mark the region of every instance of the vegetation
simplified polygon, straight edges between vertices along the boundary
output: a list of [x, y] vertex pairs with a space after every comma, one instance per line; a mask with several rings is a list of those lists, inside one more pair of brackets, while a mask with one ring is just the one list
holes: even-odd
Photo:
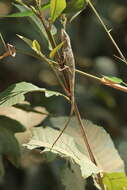
[[[106, 104], [111, 106], [114, 100], [110, 94], [104, 91], [100, 92], [96, 89], [99, 84], [103, 84], [106, 88], [107, 86], [120, 92], [127, 93], [127, 84], [119, 77], [107, 75], [97, 76], [99, 74], [91, 74], [78, 69], [75, 65], [74, 54], [70, 44], [71, 40], [67, 30], [78, 16], [85, 11], [87, 6], [91, 9], [113, 45], [117, 53], [113, 57], [122, 64], [127, 64], [125, 57], [111, 34], [111, 32], [105, 24], [94, 6], [94, 2], [87, 0], [52, 0], [48, 1], [36, 0], [32, 1], [16, 0], [11, 4], [16, 8], [14, 13], [0, 16], [9, 19], [14, 19], [27, 18], [32, 27], [33, 31], [38, 35], [37, 39], [18, 33], [17, 38], [27, 45], [25, 50], [21, 49], [11, 44], [5, 43], [4, 34], [1, 34], [1, 41], [4, 51], [0, 57], [1, 61], [11, 57], [11, 61], [19, 54], [24, 54], [28, 56], [44, 65], [45, 64], [48, 71], [54, 73], [48, 76], [48, 81], [52, 82], [52, 78], [56, 77], [58, 86], [53, 88], [53, 84], [47, 88], [27, 82], [22, 81], [12, 84], [0, 93], [0, 155], [0, 170], [1, 178], [6, 174], [4, 160], [7, 160], [17, 167], [26, 167], [24, 157], [29, 160], [28, 150], [38, 160], [42, 162], [51, 163], [62, 161], [60, 168], [60, 179], [65, 189], [83, 189], [87, 188], [86, 182], [88, 177], [92, 177], [95, 188], [105, 190], [122, 190], [127, 189], [127, 180], [124, 163], [115, 147], [111, 138], [106, 130], [86, 118], [82, 119], [80, 107], [77, 103], [77, 93], [80, 94], [80, 90], [76, 89], [78, 81], [75, 75], [83, 76], [83, 79], [92, 81], [97, 84], [93, 92], [104, 100]], [[42, 106], [42, 98], [46, 109], [51, 103], [53, 107], [57, 105], [59, 99], [66, 104], [70, 104], [68, 117], [55, 115], [52, 110], [47, 112]], [[33, 99], [40, 97], [40, 102], [36, 103]], [[58, 111], [59, 112], [63, 109], [61, 104]], [[31, 69], [29, 64], [28, 72]], [[24, 30], [30, 30], [24, 27]]]

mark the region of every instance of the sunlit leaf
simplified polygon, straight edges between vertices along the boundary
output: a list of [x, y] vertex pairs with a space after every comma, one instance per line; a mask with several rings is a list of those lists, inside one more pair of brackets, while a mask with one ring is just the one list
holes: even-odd
[[46, 98], [47, 97], [50, 97], [55, 95], [56, 96], [62, 96], [67, 97], [58, 92], [47, 90], [44, 88], [40, 88], [30, 83], [25, 82], [21, 82], [19, 83], [13, 84], [4, 91], [0, 93], [0, 107], [9, 107], [18, 103], [22, 103], [24, 101], [25, 97], [24, 95], [29, 92], [41, 92], [45, 93]]
[[[83, 121], [85, 128], [86, 133], [93, 153], [95, 155], [96, 161], [100, 168], [105, 172], [124, 172], [124, 163], [115, 147], [111, 138], [107, 132], [102, 128], [104, 127], [100, 127], [92, 123], [93, 122], [83, 120]], [[82, 153], [87, 154], [87, 149], [84, 144], [84, 142], [82, 138], [82, 134], [81, 134], [79, 125], [77, 120], [74, 116], [70, 121], [69, 125], [66, 130], [65, 133], [70, 135], [73, 136], [78, 146], [78, 147]], [[51, 118], [50, 121], [54, 127], [61, 129], [64, 127], [67, 119], [67, 117], [53, 117], [55, 118]]]
[[[28, 103], [27, 106], [28, 110], [24, 109], [23, 108], [24, 108], [26, 104], [23, 104], [24, 107], [21, 107], [22, 104], [20, 104], [20, 108], [22, 108], [22, 109], [17, 108], [10, 106], [12, 107], [0, 107], [0, 114], [2, 117], [2, 119], [0, 115], [0, 123], [0, 124], [4, 126], [9, 128], [10, 129], [11, 129], [11, 127], [13, 131], [14, 129], [16, 133], [15, 135], [17, 139], [20, 144], [27, 143], [30, 139], [32, 135], [30, 130], [29, 132], [29, 129], [35, 126], [40, 124], [47, 116], [47, 112], [44, 108], [40, 107], [36, 107], [32, 108]], [[4, 119], [3, 116], [6, 116], [12, 119], [16, 119], [13, 122], [11, 121], [12, 124], [10, 125], [9, 121]], [[22, 124], [24, 126], [22, 132], [20, 128], [23, 126], [20, 126]], [[18, 128], [20, 133], [18, 133], [17, 128]], [[26, 131], [24, 133], [24, 131], [26, 127]], [[15, 129], [15, 125], [16, 127], [16, 131]], [[20, 125], [19, 124], [18, 122], [20, 122]]]
[[87, 0], [75, 0], [77, 1], [73, 0], [68, 0], [67, 3], [66, 9], [63, 11], [66, 13], [74, 13], [74, 14], [82, 10], [86, 7], [87, 3]]
[[31, 47], [32, 47], [32, 40], [25, 37], [17, 34], [17, 36], [25, 42], [25, 43]]
[[32, 130], [33, 136], [29, 143], [28, 143], [24, 146], [27, 146], [28, 149], [32, 149], [40, 147], [45, 147], [44, 151], [43, 152], [51, 151], [54, 153], [58, 154], [62, 157], [68, 158], [71, 162], [73, 160], [80, 168], [82, 176], [85, 178], [93, 174], [100, 172], [100, 169], [96, 167], [86, 155], [81, 153], [79, 149], [77, 147], [75, 141], [71, 136], [64, 134], [61, 137], [54, 146], [53, 149], [51, 149], [52, 145], [58, 136], [59, 135], [59, 131], [51, 128], [49, 127], [44, 128], [40, 127], [36, 128], [33, 128]]
[[32, 48], [37, 54], [41, 54], [41, 50], [40, 45], [37, 40], [34, 40], [32, 43]]
[[118, 83], [118, 84], [123, 82], [123, 80], [117, 77], [114, 77], [104, 76], [104, 80], [105, 79], [112, 82], [117, 83]]
[[51, 19], [53, 23], [56, 19], [57, 18], [58, 18], [66, 7], [66, 0], [50, 0], [50, 5]]
[[39, 57], [36, 58], [38, 58], [42, 57], [40, 56], [45, 57], [41, 51], [40, 45], [38, 41], [37, 40], [33, 40], [32, 42], [32, 40], [25, 37], [17, 34], [17, 36], [25, 42], [28, 46], [34, 50]]
[[54, 48], [51, 52], [49, 56], [51, 58], [53, 58], [59, 49], [63, 46], [64, 42], [62, 42]]
[[127, 189], [127, 175], [126, 177], [125, 173], [105, 173], [103, 178], [103, 182], [106, 186], [107, 190], [123, 190]]

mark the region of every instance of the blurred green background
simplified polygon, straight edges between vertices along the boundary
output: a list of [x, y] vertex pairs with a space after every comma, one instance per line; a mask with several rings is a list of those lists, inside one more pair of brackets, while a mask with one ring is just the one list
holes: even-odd
[[[14, 45], [17, 50], [16, 58], [8, 57], [0, 61], [0, 92], [14, 82], [24, 81], [31, 82], [41, 87], [54, 90], [61, 91], [56, 78], [49, 66], [45, 63], [23, 53], [33, 53], [28, 46], [15, 35], [18, 34], [33, 39], [37, 39], [41, 44], [43, 52], [48, 53], [46, 40], [42, 38], [26, 17], [24, 18], [0, 18], [0, 31], [6, 42]], [[114, 55], [118, 55], [116, 50], [107, 35], [89, 6], [68, 26], [67, 29], [72, 41], [72, 45], [76, 61], [76, 68], [94, 75], [99, 76], [105, 75], [114, 76], [122, 78], [124, 82], [127, 82], [127, 65], [112, 56]], [[126, 93], [101, 85], [95, 81], [76, 74], [76, 98], [82, 117], [102, 126], [110, 133], [122, 157], [126, 164], [127, 154], [127, 140], [126, 142], [127, 134], [127, 97]], [[54, 173], [55, 173], [50, 165], [44, 164], [39, 167], [37, 171], [35, 171], [34, 176], [23, 170], [18, 170], [11, 166], [7, 162], [7, 173], [5, 177], [4, 183], [1, 183], [0, 189], [34, 189], [62, 189], [59, 180]], [[127, 0], [95, 0], [94, 4], [108, 28], [112, 29], [111, 33], [125, 56], [127, 57]], [[33, 105], [43, 105], [51, 113], [58, 115], [68, 115], [70, 110], [69, 105], [61, 98], [57, 97], [49, 99], [45, 99], [42, 95], [38, 94], [28, 97]], [[15, 7], [11, 5], [11, 1], [5, 0], [0, 2], [0, 14], [8, 14], [19, 11]], [[91, 186], [91, 180], [86, 188], [87, 190], [94, 189], [96, 188]], [[0, 53], [1, 55], [4, 51], [2, 43], [0, 43]], [[46, 184], [46, 178], [48, 178], [51, 184], [56, 184], [53, 186], [48, 186], [49, 182]], [[59, 29], [59, 24], [57, 21], [56, 25]], [[42, 178], [44, 179], [42, 183]]]

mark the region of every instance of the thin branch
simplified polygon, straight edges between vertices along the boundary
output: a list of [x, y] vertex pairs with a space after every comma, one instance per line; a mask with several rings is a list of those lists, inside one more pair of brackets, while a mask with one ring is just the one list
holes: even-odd
[[101, 78], [98, 77], [88, 73], [81, 71], [77, 69], [75, 69], [76, 72], [82, 75], [97, 81], [101, 82]]
[[[40, 10], [40, 9], [37, 10], [40, 12], [36, 13], [38, 12], [34, 12], [35, 14], [40, 20], [45, 30], [47, 35], [52, 47], [52, 49], [56, 48], [57, 45], [56, 44], [55, 39], [54, 39], [49, 27], [47, 25], [45, 21], [45, 17], [44, 19], [43, 16]], [[63, 65], [63, 62], [60, 55], [58, 51], [57, 51], [55, 55], [55, 61], [56, 59], [58, 63], [60, 67], [61, 69]], [[64, 70], [62, 73], [62, 75], [63, 81], [65, 86], [64, 88], [63, 84], [62, 86], [64, 89], [65, 92], [65, 87], [67, 88], [68, 88], [68, 84], [67, 86], [68, 83], [64, 74]], [[61, 80], [58, 75], [56, 71], [55, 73], [57, 74], [57, 78], [59, 78], [58, 80], [60, 81]], [[62, 85], [62, 81], [60, 82]]]
[[[89, 155], [92, 162], [97, 166], [97, 162], [96, 161], [93, 153], [91, 149], [90, 144], [89, 144], [87, 135], [85, 131], [85, 128], [80, 115], [80, 112], [79, 112], [77, 104], [75, 102], [75, 109], [74, 109], [76, 116], [77, 116], [81, 131], [82, 137], [86, 147], [87, 147], [87, 150]], [[101, 190], [105, 190], [104, 184], [103, 184], [101, 175], [100, 174], [99, 172], [97, 175], [97, 183], [100, 185], [101, 189]]]
[[126, 92], [127, 94], [127, 87], [119, 84], [120, 83], [116, 83], [109, 80], [105, 80], [107, 79], [104, 77], [99, 78], [99, 77], [93, 75], [79, 70], [77, 69], [76, 68], [76, 72], [84, 76], [97, 81], [104, 85], [105, 85], [118, 90], [121, 91]]
[[90, 0], [87, 0], [91, 8], [97, 17], [105, 31], [112, 42], [119, 54], [124, 63], [126, 63], [127, 65], [127, 62], [122, 52], [115, 41], [107, 27], [101, 18], [99, 14], [93, 5]]
[[[104, 85], [105, 85], [123, 92], [127, 93], [127, 87], [121, 85], [116, 83], [111, 83], [113, 82], [106, 81], [106, 78], [104, 81], [104, 77], [101, 78], [85, 72], [81, 71], [77, 69], [74, 70], [78, 73], [78, 74], [83, 75], [83, 76], [91, 79], [103, 84]], [[64, 85], [60, 79], [59, 81], [59, 76], [57, 76], [58, 74], [57, 73], [55, 69], [54, 70], [52, 64], [48, 58], [44, 57], [40, 57], [33, 54], [27, 53], [24, 51], [18, 49], [20, 52], [21, 53], [25, 54], [29, 56], [31, 56], [40, 60], [40, 61], [44, 61], [49, 64], [52, 68], [52, 69], [55, 73], [60, 84], [64, 90], [66, 94], [66, 88], [65, 90]]]

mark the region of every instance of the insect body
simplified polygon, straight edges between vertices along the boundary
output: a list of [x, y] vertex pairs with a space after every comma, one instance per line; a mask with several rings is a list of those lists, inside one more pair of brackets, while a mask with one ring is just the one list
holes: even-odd
[[75, 85], [75, 62], [73, 53], [70, 40], [69, 36], [63, 28], [61, 31], [61, 39], [64, 43], [62, 48], [63, 62], [63, 69], [62, 67], [61, 71], [63, 70], [64, 75], [66, 80], [67, 85], [66, 88], [67, 94], [70, 99], [71, 103], [71, 109], [69, 117], [63, 129], [60, 133], [59, 135], [53, 144], [52, 147], [53, 149], [53, 147], [61, 136], [67, 127], [71, 119], [71, 117], [74, 111], [75, 105], [75, 97], [74, 93]]
[[70, 98], [71, 102], [71, 115], [73, 114], [74, 106], [74, 97], [75, 81], [75, 62], [73, 53], [71, 45], [70, 38], [64, 29], [62, 29], [61, 34], [61, 40], [65, 42], [64, 43], [62, 49], [63, 58], [64, 63], [64, 67], [66, 70], [66, 74], [67, 72], [66, 76], [68, 83], [68, 90], [69, 94], [68, 94]]

